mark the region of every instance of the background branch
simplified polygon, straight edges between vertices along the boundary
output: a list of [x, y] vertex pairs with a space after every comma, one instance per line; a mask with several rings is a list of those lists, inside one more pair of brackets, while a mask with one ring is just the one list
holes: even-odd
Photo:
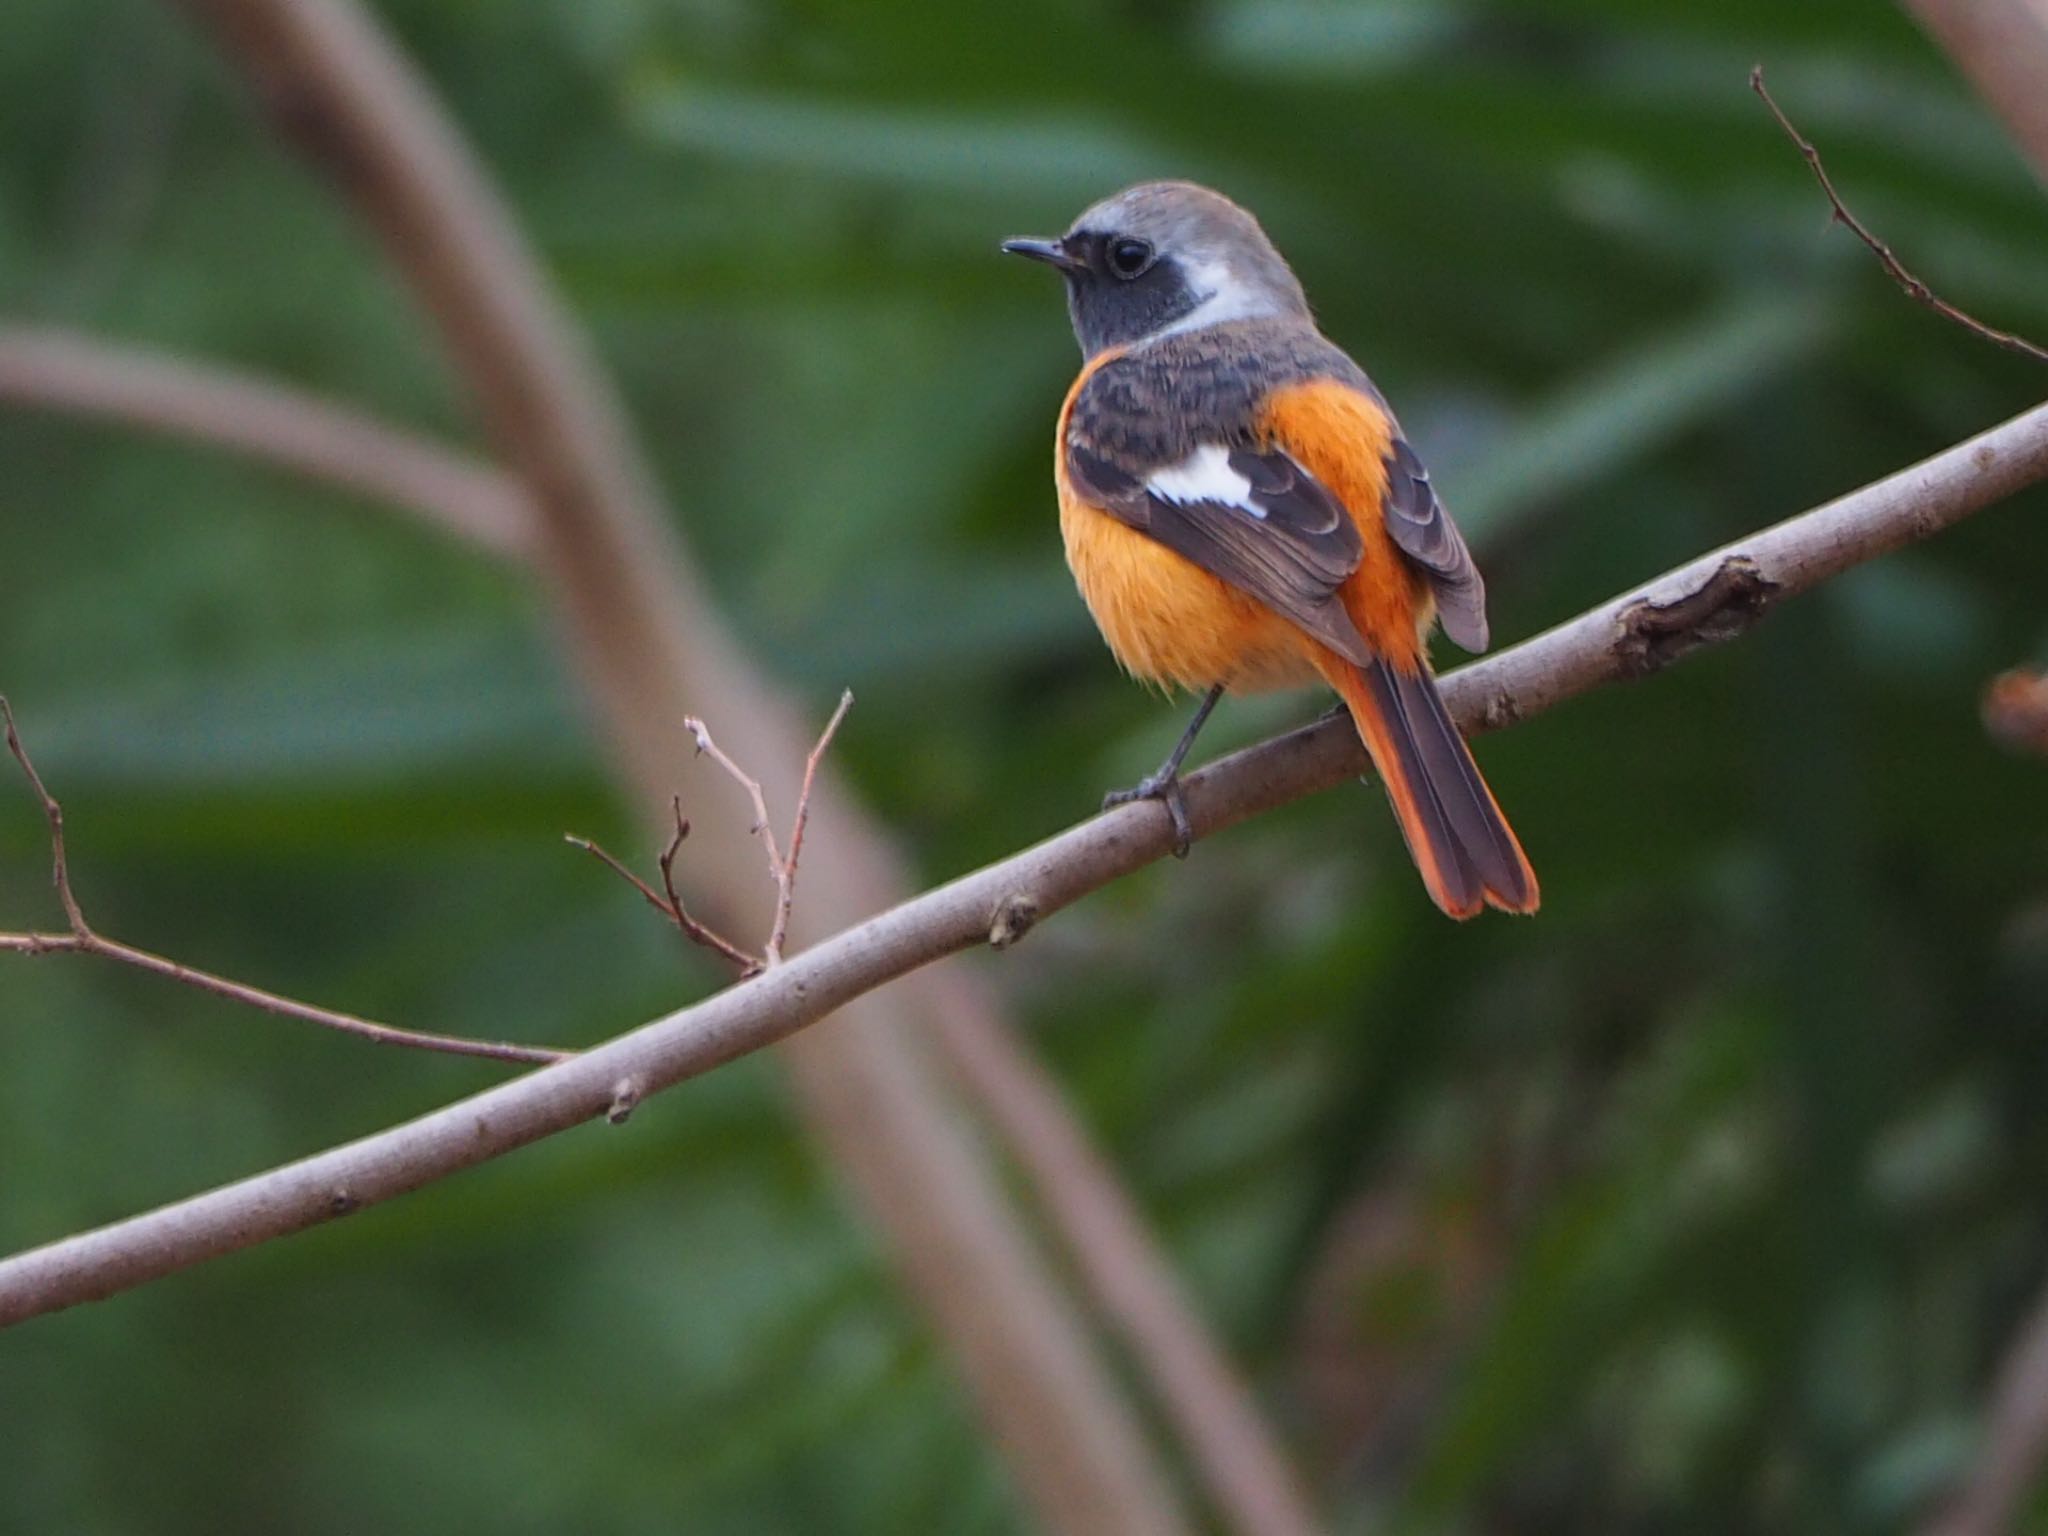
[[[361, 6], [342, 0], [183, 0], [251, 80], [275, 125], [352, 200], [439, 329], [494, 441], [534, 499], [537, 566], [626, 783], [652, 826], [661, 826], [686, 747], [679, 724], [691, 712], [717, 719], [735, 755], [765, 766], [771, 793], [792, 802], [806, 735], [799, 715], [744, 658], [684, 560], [611, 390], [484, 176], [421, 82]], [[1167, 1533], [1183, 1526], [1167, 1477], [981, 1156], [903, 1030], [902, 1010], [930, 1019], [945, 999], [922, 990], [896, 994], [893, 1008], [865, 1000], [835, 1029], [805, 1035], [785, 1056], [809, 1121], [885, 1233], [909, 1286], [947, 1341], [1024, 1494], [1047, 1524], [1066, 1532]], [[794, 939], [840, 927], [886, 904], [908, 885], [898, 861], [827, 775], [817, 783], [812, 810], [833, 856], [812, 871]], [[723, 828], [704, 830], [689, 869], [706, 908], [733, 901], [755, 854]], [[1268, 1476], [1286, 1487], [1285, 1464], [1266, 1446]], [[1160, 1305], [1179, 1305], [1170, 1285], [1161, 1284]]]
[[2002, 121], [2038, 180], [2048, 189], [2048, 4], [2041, 0], [1904, 0], [1905, 8], [1950, 56]]
[[221, 447], [423, 518], [431, 525], [499, 556], [526, 558], [533, 548], [531, 508], [517, 481], [479, 461], [384, 424], [358, 410], [275, 383], [130, 347], [101, 343], [55, 329], [0, 326], [0, 403], [41, 410], [61, 410]]
[[[723, 993], [572, 1058], [388, 1131], [108, 1227], [62, 1240], [0, 1262], [0, 1325], [100, 1297], [395, 1195], [606, 1112], [625, 1084], [649, 1094], [786, 1036], [888, 980], [995, 936], [1013, 943], [1048, 914], [1169, 852], [1171, 832], [1155, 805], [1125, 805], [870, 919]], [[1736, 638], [1770, 608], [1863, 562], [1929, 536], [2048, 475], [2048, 406], [2042, 406], [1882, 481], [1700, 557], [1507, 651], [1447, 675], [1444, 693], [1461, 725], [1473, 731], [1510, 726], [1601, 684], [1645, 676], [1703, 647]], [[1224, 758], [1188, 778], [1189, 810], [1203, 836], [1361, 773], [1365, 755], [1347, 722], [1327, 719]]]

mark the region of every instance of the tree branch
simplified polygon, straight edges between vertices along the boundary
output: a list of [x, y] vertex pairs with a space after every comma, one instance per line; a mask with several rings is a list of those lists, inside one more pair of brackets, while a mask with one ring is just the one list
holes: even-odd
[[[973, 945], [1021, 938], [1031, 926], [1089, 892], [1168, 854], [1173, 834], [1165, 816], [1150, 803], [1122, 806], [859, 924], [720, 994], [574, 1057], [379, 1134], [93, 1232], [73, 1236], [0, 1262], [0, 1326], [110, 1294], [402, 1193], [610, 1111], [628, 1089], [636, 1100], [780, 1039], [889, 980]], [[1447, 701], [1466, 730], [1496, 729], [1527, 719], [1598, 685], [1644, 676], [1702, 647], [1734, 639], [1770, 608], [1858, 564], [1932, 535], [1991, 503], [2048, 477], [2048, 406], [2042, 406], [1873, 485], [1702, 556], [1499, 655], [1464, 667], [1443, 679]], [[1188, 810], [1203, 836], [1361, 773], [1366, 759], [1349, 723], [1327, 719], [1224, 758], [1187, 779]]]
[[359, 411], [277, 384], [132, 348], [100, 343], [58, 330], [0, 325], [0, 402], [35, 409], [68, 411], [235, 450], [272, 465], [406, 511], [497, 556], [528, 558], [533, 545], [531, 507], [516, 481], [472, 458], [389, 426]]
[[406, 1029], [319, 1007], [197, 969], [99, 934], [86, 919], [71, 880], [61, 804], [47, 789], [21, 739], [9, 700], [0, 694], [0, 722], [7, 750], [21, 769], [40, 804], [49, 832], [52, 854], [52, 882], [68, 924], [66, 932], [0, 932], [0, 951], [31, 955], [70, 953], [94, 955], [276, 1015], [344, 1032], [374, 1043], [527, 1064], [547, 1064], [567, 1059], [572, 1051], [474, 1039]]
[[1888, 276], [1911, 299], [1991, 344], [2040, 362], [2048, 363], [2048, 351], [2022, 336], [1991, 327], [1945, 300], [1902, 264], [1888, 244], [1872, 233], [1849, 209], [1837, 191], [1816, 146], [1798, 131], [1765, 86], [1762, 64], [1753, 67], [1749, 83], [1806, 162], [1831, 206], [1831, 219], [1844, 225], [1874, 254]]

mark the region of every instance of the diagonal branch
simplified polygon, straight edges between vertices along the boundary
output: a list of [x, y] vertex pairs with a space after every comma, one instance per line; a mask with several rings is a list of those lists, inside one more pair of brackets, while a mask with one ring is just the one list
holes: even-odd
[[[731, 989], [568, 1060], [387, 1131], [167, 1207], [0, 1261], [0, 1326], [110, 1294], [394, 1196], [610, 1111], [627, 1098], [648, 1095], [788, 1036], [865, 992], [947, 955], [998, 938], [1012, 944], [1050, 913], [1170, 852], [1173, 832], [1155, 806], [1118, 808], [872, 918]], [[1875, 484], [1698, 558], [1497, 656], [1469, 665], [1443, 679], [1453, 715], [1469, 730], [1504, 728], [1601, 685], [1643, 676], [1706, 646], [1733, 639], [1770, 608], [1859, 564], [1934, 534], [1995, 501], [2048, 478], [2048, 406], [2042, 406]], [[1204, 836], [1362, 772], [1364, 752], [1347, 724], [1329, 719], [1232, 755], [1189, 777], [1187, 807]]]
[[69, 926], [65, 932], [0, 933], [0, 952], [40, 955], [66, 953], [94, 955], [276, 1015], [323, 1026], [376, 1043], [525, 1064], [549, 1064], [567, 1059], [575, 1053], [550, 1047], [528, 1046], [404, 1029], [306, 1003], [201, 970], [105, 936], [92, 927], [85, 916], [71, 880], [61, 804], [47, 789], [20, 737], [9, 701], [0, 695], [0, 722], [7, 748], [38, 798], [49, 832], [52, 854], [52, 882]]

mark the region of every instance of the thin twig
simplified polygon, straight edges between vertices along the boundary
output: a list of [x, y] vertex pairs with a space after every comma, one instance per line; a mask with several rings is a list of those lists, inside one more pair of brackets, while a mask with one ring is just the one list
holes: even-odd
[[1762, 64], [1753, 67], [1749, 83], [1806, 162], [1831, 205], [1831, 219], [1844, 225], [1876, 256], [1884, 270], [1908, 297], [1988, 342], [2039, 362], [2048, 363], [2048, 350], [2025, 338], [1987, 325], [1940, 297], [1930, 286], [1904, 266], [1886, 242], [1877, 237], [1851, 212], [1837, 191], [1814, 144], [1799, 132], [1765, 86]]
[[747, 773], [716, 744], [703, 720], [695, 716], [687, 716], [682, 723], [693, 739], [697, 753], [710, 757], [742, 787], [751, 801], [754, 817], [749, 829], [750, 833], [762, 837], [768, 851], [771, 873], [780, 866], [780, 855], [777, 849], [762, 787], [759, 781]]
[[750, 831], [762, 838], [771, 879], [776, 888], [776, 905], [769, 935], [754, 970], [765, 969], [781, 963], [793, 904], [797, 868], [818, 766], [854, 699], [847, 689], [807, 756], [787, 854], [777, 847], [762, 785], [716, 743], [702, 719], [691, 715], [683, 721], [700, 755], [708, 756], [742, 787], [751, 801], [755, 818]]
[[[555, 1065], [382, 1132], [130, 1219], [0, 1261], [0, 1327], [129, 1288], [332, 1218], [345, 1192], [349, 1211], [380, 1202], [612, 1111], [628, 1082], [646, 1097], [787, 1037], [890, 981], [989, 938], [994, 917], [1026, 900], [1040, 921], [1096, 889], [1168, 855], [1172, 831], [1152, 806], [1120, 807], [807, 947], [781, 967]], [[1444, 692], [1454, 718], [1467, 730], [1503, 729], [1598, 687], [1643, 676], [1644, 661], [1630, 642], [1642, 613], [1670, 614], [1738, 560], [1776, 605], [1867, 561], [1938, 533], [1984, 507], [2048, 478], [2048, 406], [2043, 406], [1849, 495], [1699, 557], [1515, 647], [1445, 675]], [[1232, 754], [1191, 776], [1186, 786], [1196, 830], [1205, 836], [1363, 772], [1363, 747], [1347, 723], [1328, 719]], [[1695, 614], [1703, 639], [1724, 643], [1739, 632], [1710, 614]], [[1685, 655], [1673, 647], [1657, 654], [1653, 667]]]
[[675, 858], [689, 830], [689, 822], [682, 816], [679, 799], [674, 802], [675, 831], [657, 860], [663, 887], [659, 893], [614, 855], [589, 839], [565, 834], [566, 842], [594, 856], [626, 881], [690, 941], [708, 949], [735, 966], [741, 978], [753, 975], [764, 967], [761, 958], [748, 953], [690, 914], [672, 879]]
[[811, 798], [819, 764], [853, 702], [852, 691], [843, 690], [838, 704], [807, 757], [782, 877], [779, 881], [779, 894], [775, 919], [764, 951], [769, 964], [780, 962], [789, 925], [797, 870], [810, 809]]
[[0, 932], [0, 952], [29, 954], [76, 953], [95, 955], [279, 1016], [317, 1024], [377, 1043], [509, 1062], [546, 1065], [566, 1060], [575, 1053], [551, 1048], [472, 1039], [404, 1029], [309, 1004], [200, 970], [102, 935], [90, 925], [75, 894], [68, 865], [62, 806], [46, 787], [22, 741], [8, 700], [0, 695], [0, 719], [7, 747], [38, 799], [50, 832], [53, 884], [69, 925], [66, 932]]
[[62, 807], [47, 788], [35, 767], [21, 739], [11, 705], [4, 695], [0, 695], [0, 726], [4, 726], [6, 747], [22, 770], [39, 802], [49, 830], [52, 853], [52, 881], [73, 936], [81, 940], [89, 940], [95, 937], [75, 896], [69, 874]]
[[773, 835], [762, 785], [716, 744], [702, 720], [692, 715], [684, 723], [700, 754], [709, 756], [743, 787], [751, 801], [755, 818], [749, 830], [763, 839], [770, 875], [778, 893], [770, 932], [760, 955], [749, 954], [692, 916], [678, 893], [673, 868], [691, 826], [682, 813], [680, 797], [671, 797], [674, 833], [656, 860], [663, 886], [659, 893], [610, 853], [589, 840], [570, 834], [565, 840], [597, 858], [626, 880], [690, 940], [711, 949], [736, 966], [743, 980], [781, 962], [793, 905], [796, 875], [816, 776], [820, 763], [854, 698], [847, 689], [807, 757], [786, 856], [779, 850]]

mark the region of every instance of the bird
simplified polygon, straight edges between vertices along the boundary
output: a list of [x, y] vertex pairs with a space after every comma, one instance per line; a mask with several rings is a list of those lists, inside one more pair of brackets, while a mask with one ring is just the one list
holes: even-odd
[[1468, 652], [1484, 651], [1489, 639], [1483, 579], [1416, 451], [1366, 371], [1318, 329], [1301, 284], [1252, 214], [1220, 193], [1184, 180], [1131, 185], [1084, 210], [1062, 237], [1007, 239], [1000, 249], [1058, 270], [1084, 361], [1057, 414], [1055, 481], [1065, 556], [1085, 603], [1119, 665], [1136, 678], [1202, 696], [1186, 732], [1156, 772], [1103, 802], [1160, 801], [1172, 822], [1175, 855], [1185, 858], [1194, 840], [1179, 770], [1221, 696], [1327, 683], [1348, 710], [1389, 799], [1428, 894], [1447, 915], [1463, 920], [1487, 908], [1530, 914], [1540, 905], [1538, 878], [1440, 696], [1426, 646], [1433, 623]]

